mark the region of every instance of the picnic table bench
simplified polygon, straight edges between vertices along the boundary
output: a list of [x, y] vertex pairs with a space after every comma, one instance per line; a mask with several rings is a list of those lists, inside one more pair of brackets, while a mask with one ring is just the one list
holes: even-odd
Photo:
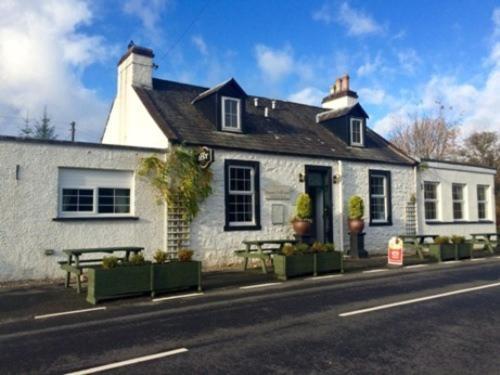
[[413, 235], [403, 234], [398, 236], [402, 239], [403, 243], [403, 248], [405, 248], [405, 245], [409, 245], [410, 247], [414, 248], [416, 252], [420, 259], [424, 259], [423, 250], [426, 244], [425, 240], [430, 238], [433, 242], [440, 235], [432, 234], [425, 234], [421, 235], [417, 234]]
[[495, 232], [492, 232], [488, 233], [477, 233], [471, 234], [473, 246], [477, 244], [479, 244], [484, 245], [484, 249], [489, 251], [492, 254], [496, 253], [495, 252], [495, 247], [496, 249], [499, 245], [499, 241], [500, 233]]
[[124, 261], [128, 261], [131, 253], [136, 254], [145, 249], [142, 247], [125, 246], [121, 247], [107, 247], [95, 248], [73, 249], [64, 249], [63, 251], [67, 256], [67, 260], [58, 262], [63, 270], [66, 271], [65, 288], [69, 287], [71, 273], [76, 274], [77, 293], [81, 293], [81, 284], [80, 277], [84, 269], [94, 267], [100, 266], [102, 261], [102, 257], [98, 259], [80, 259], [80, 255], [94, 254], [98, 253], [111, 254], [118, 252], [125, 252], [124, 256], [120, 259]]
[[[272, 239], [268, 240], [245, 240], [241, 242], [245, 245], [244, 249], [237, 250], [233, 253], [237, 256], [244, 258], [243, 267], [244, 272], [247, 268], [249, 259], [260, 259], [263, 273], [267, 273], [266, 260], [272, 260], [272, 254], [280, 252], [285, 244], [296, 244], [298, 241], [294, 239]], [[267, 245], [274, 245], [274, 247], [267, 247]]]

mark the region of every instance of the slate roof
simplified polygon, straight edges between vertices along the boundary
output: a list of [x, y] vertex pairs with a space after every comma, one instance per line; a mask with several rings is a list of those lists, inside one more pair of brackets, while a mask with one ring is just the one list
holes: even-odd
[[[324, 108], [277, 100], [277, 109], [271, 109], [271, 99], [259, 97], [259, 107], [254, 107], [253, 96], [246, 97], [246, 114], [244, 119], [245, 134], [217, 131], [215, 126], [192, 103], [195, 98], [210, 89], [166, 80], [153, 79], [153, 89], [138, 87], [134, 88], [146, 108], [168, 138], [174, 143], [184, 143], [188, 145], [204, 145], [209, 147], [279, 154], [349, 160], [370, 161], [396, 164], [413, 165], [417, 162], [399, 151], [380, 136], [368, 128], [365, 137], [365, 148], [350, 147], [320, 123], [316, 123], [316, 115], [325, 112]], [[269, 118], [264, 116], [264, 106], [269, 107]]]
[[346, 107], [341, 109], [324, 111], [318, 114], [316, 118], [318, 122], [322, 122], [328, 120], [337, 118], [351, 113], [357, 106], [365, 116], [366, 118], [370, 118], [369, 117], [359, 103], [356, 104], [352, 106], [348, 107]]

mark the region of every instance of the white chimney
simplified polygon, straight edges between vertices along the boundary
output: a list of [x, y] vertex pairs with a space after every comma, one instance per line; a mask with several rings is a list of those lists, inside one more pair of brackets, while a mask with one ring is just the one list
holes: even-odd
[[266, 117], [266, 119], [269, 115], [269, 108], [266, 106], [264, 109], [264, 117]]
[[257, 107], [258, 107], [259, 103], [259, 99], [258, 98], [254, 98], [254, 106]]
[[356, 92], [350, 90], [350, 78], [346, 73], [344, 76], [336, 79], [335, 83], [332, 87], [330, 91], [330, 95], [324, 98], [322, 102], [322, 107], [330, 109], [337, 110], [352, 106], [358, 103], [358, 96]]
[[277, 105], [277, 101], [276, 100], [272, 100], [271, 103], [271, 107], [272, 109], [276, 109]]
[[152, 89], [152, 74], [154, 66], [153, 61], [154, 54], [151, 49], [134, 45], [132, 41], [128, 46], [128, 49], [118, 62], [118, 95], [131, 86], [137, 86]]

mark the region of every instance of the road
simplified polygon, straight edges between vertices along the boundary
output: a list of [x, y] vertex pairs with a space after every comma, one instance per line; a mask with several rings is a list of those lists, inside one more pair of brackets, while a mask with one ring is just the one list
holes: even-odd
[[[339, 277], [299, 280], [257, 288], [228, 290], [155, 303], [149, 302], [133, 303], [81, 314], [40, 319], [13, 321], [0, 324], [0, 374], [58, 374], [90, 369], [105, 365], [115, 366], [118, 362], [139, 359], [139, 363], [124, 363], [108, 372], [115, 374], [313, 374], [321, 373], [393, 374], [499, 374], [500, 367], [500, 258], [484, 261], [409, 269], [404, 273], [385, 272], [346, 281]], [[363, 311], [375, 307], [380, 309]]]

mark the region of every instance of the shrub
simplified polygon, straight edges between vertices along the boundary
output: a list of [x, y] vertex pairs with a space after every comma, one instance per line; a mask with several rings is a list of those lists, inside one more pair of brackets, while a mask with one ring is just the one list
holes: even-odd
[[465, 243], [465, 237], [463, 236], [453, 235], [451, 238], [451, 242], [454, 244], [461, 244]]
[[294, 254], [296, 250], [294, 245], [289, 244], [285, 244], [282, 249], [281, 251], [283, 255], [288, 256], [290, 256]]
[[134, 265], [141, 265], [145, 263], [145, 259], [143, 255], [140, 253], [136, 253], [131, 256], [130, 255], [129, 264]]
[[184, 262], [192, 261], [191, 260], [193, 255], [193, 251], [192, 250], [183, 248], [178, 251], [178, 257], [179, 261]]
[[311, 250], [314, 252], [323, 252], [327, 251], [327, 249], [326, 245], [318, 241], [315, 241], [311, 247]]
[[352, 196], [349, 198], [348, 207], [348, 215], [349, 219], [354, 220], [358, 220], [363, 218], [364, 212], [364, 205], [363, 200], [361, 197], [354, 195], [356, 196]]
[[161, 250], [162, 249], [157, 249], [153, 256], [153, 260], [154, 259], [156, 263], [161, 264], [161, 263], [165, 263], [167, 259], [167, 253]]
[[311, 218], [311, 200], [308, 194], [304, 193], [302, 193], [298, 195], [296, 202], [296, 212], [295, 219], [298, 220], [310, 220]]
[[440, 245], [445, 244], [449, 244], [450, 242], [450, 241], [449, 237], [445, 236], [438, 236], [434, 241], [434, 243]]
[[330, 252], [335, 251], [335, 247], [334, 243], [325, 243], [325, 251]]
[[110, 257], [103, 257], [102, 262], [102, 267], [105, 269], [111, 269], [117, 267], [119, 264], [119, 260], [117, 257], [113, 256], [108, 256]]
[[305, 243], [298, 243], [295, 247], [295, 249], [297, 253], [304, 253], [308, 251], [309, 249], [309, 245]]

